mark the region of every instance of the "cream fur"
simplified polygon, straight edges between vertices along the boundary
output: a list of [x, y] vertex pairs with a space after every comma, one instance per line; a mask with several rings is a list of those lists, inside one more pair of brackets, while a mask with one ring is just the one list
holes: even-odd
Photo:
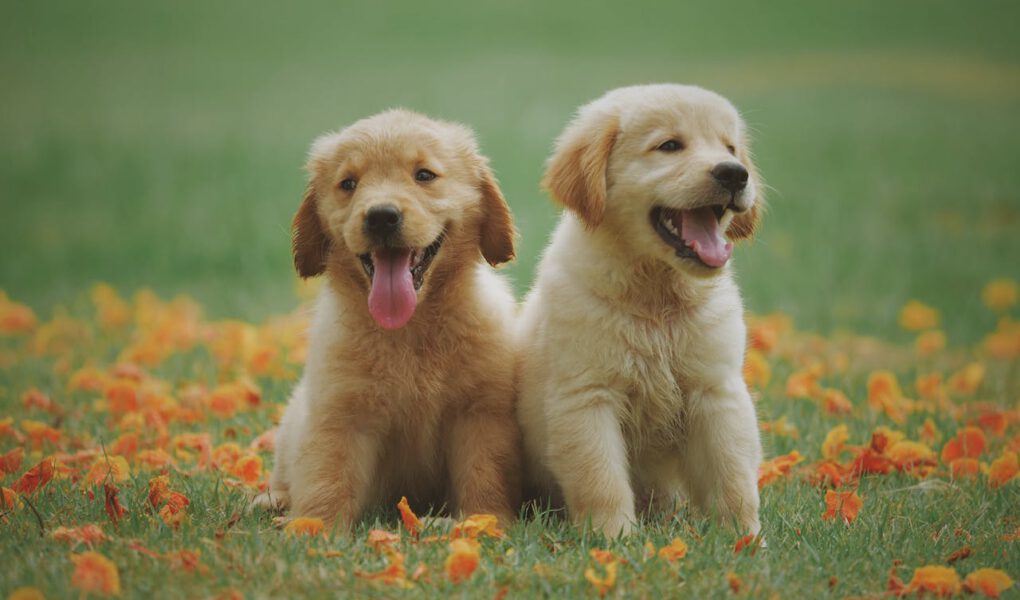
[[[728, 101], [710, 92], [690, 86], [658, 85], [617, 89], [583, 108], [560, 139], [549, 165], [544, 185], [567, 207], [545, 253], [518, 323], [519, 418], [524, 432], [528, 485], [541, 494], [562, 495], [571, 516], [578, 524], [588, 521], [608, 535], [628, 534], [642, 509], [668, 509], [682, 492], [693, 504], [746, 531], [759, 531], [757, 473], [762, 454], [754, 405], [741, 375], [746, 333], [740, 295], [728, 266], [713, 270], [676, 255], [651, 227], [649, 214], [654, 205], [680, 209], [700, 205], [718, 192], [708, 172], [719, 160], [739, 160], [753, 175], [741, 201], [753, 208], [736, 216], [727, 213], [721, 224], [748, 236], [756, 224], [761, 202], [741, 119]], [[654, 149], [670, 138], [683, 139], [686, 149], [670, 155]]]

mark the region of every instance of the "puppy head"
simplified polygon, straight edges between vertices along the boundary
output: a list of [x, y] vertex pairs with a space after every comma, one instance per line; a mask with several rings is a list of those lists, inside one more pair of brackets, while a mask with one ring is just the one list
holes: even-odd
[[484, 157], [479, 154], [473, 134], [465, 126], [433, 120], [409, 111], [391, 110], [354, 123], [340, 132], [322, 136], [313, 143], [307, 167], [310, 176], [304, 200], [293, 222], [293, 248], [295, 268], [302, 277], [317, 276], [333, 264], [365, 290], [370, 314], [381, 327], [392, 330], [408, 324], [418, 302], [427, 296], [432, 280], [446, 280], [435, 273], [450, 273], [477, 261], [479, 255], [494, 266], [514, 258], [514, 231], [509, 208]]
[[554, 198], [571, 210], [591, 229], [606, 227], [627, 241], [627, 246], [644, 255], [657, 256], [683, 270], [704, 277], [720, 272], [731, 256], [732, 241], [752, 236], [764, 205], [759, 178], [751, 160], [745, 126], [736, 109], [723, 97], [698, 87], [675, 85], [651, 85], [620, 88], [581, 108], [576, 117], [559, 138], [542, 183]]

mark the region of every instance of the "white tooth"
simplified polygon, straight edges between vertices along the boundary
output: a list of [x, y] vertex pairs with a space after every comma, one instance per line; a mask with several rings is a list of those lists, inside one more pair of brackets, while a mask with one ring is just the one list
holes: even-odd
[[667, 231], [676, 236], [679, 234], [676, 228], [671, 219], [663, 219], [663, 225]]

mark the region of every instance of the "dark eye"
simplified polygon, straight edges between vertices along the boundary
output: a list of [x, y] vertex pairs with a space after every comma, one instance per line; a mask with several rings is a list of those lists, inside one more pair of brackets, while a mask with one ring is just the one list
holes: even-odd
[[415, 180], [419, 182], [428, 182], [433, 180], [437, 178], [437, 175], [433, 172], [427, 169], [422, 168], [417, 170], [415, 174]]
[[656, 149], [662, 152], [671, 153], [680, 151], [684, 149], [683, 143], [678, 140], [672, 139], [659, 145]]
[[727, 144], [727, 146], [726, 146], [728, 150], [731, 154], [735, 155], [736, 151], [735, 146], [731, 144]]
[[339, 187], [346, 191], [354, 191], [357, 186], [357, 181], [352, 178], [346, 178], [340, 182]]

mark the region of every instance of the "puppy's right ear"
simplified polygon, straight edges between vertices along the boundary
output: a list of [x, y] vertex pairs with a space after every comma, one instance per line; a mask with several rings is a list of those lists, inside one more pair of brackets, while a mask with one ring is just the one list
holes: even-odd
[[329, 239], [324, 230], [317, 209], [317, 194], [314, 180], [308, 183], [302, 203], [294, 218], [292, 228], [292, 243], [294, 264], [297, 272], [303, 278], [316, 277], [325, 271], [326, 259], [330, 245]]
[[608, 161], [619, 130], [617, 117], [604, 114], [587, 114], [581, 113], [567, 128], [557, 141], [555, 150], [548, 162], [542, 185], [556, 200], [575, 212], [590, 230], [594, 228], [603, 220], [607, 193], [607, 175]]

